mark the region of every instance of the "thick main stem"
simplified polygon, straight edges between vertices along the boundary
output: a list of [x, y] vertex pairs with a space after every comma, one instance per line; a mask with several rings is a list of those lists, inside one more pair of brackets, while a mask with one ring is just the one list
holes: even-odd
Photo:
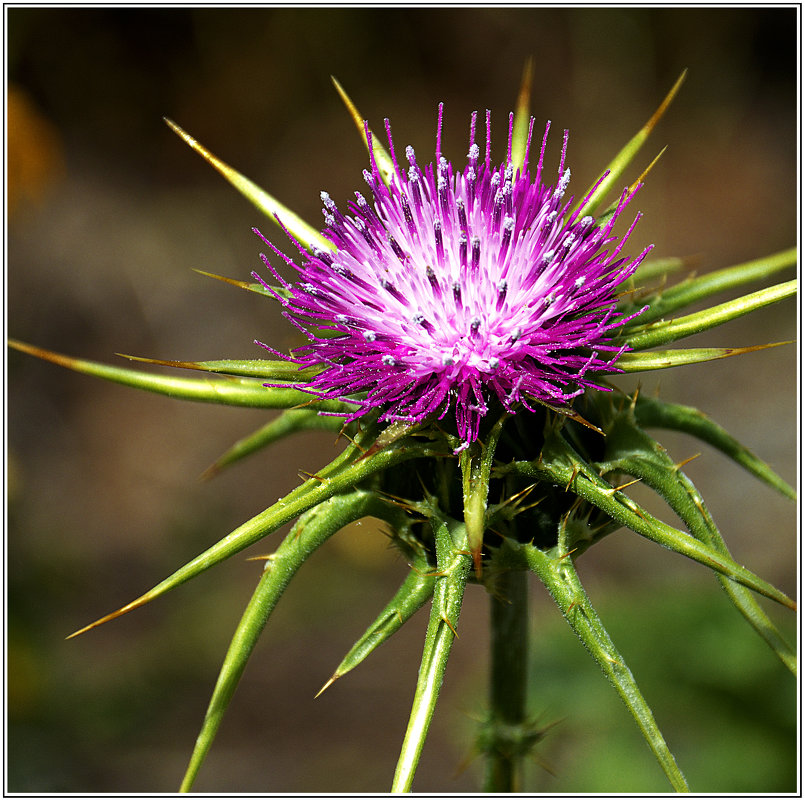
[[521, 785], [521, 760], [527, 748], [525, 719], [526, 711], [528, 648], [528, 608], [527, 575], [523, 570], [504, 571], [495, 586], [495, 593], [490, 595], [491, 654], [490, 675], [490, 717], [488, 725], [487, 765], [484, 792], [519, 792]]

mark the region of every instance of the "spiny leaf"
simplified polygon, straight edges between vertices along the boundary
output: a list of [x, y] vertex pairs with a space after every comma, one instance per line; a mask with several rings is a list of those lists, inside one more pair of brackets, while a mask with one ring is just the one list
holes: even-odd
[[284, 287], [272, 286], [271, 289], [259, 282], [248, 282], [237, 280], [198, 269], [194, 269], [198, 274], [218, 280], [248, 291], [268, 297], [275, 300], [277, 295], [284, 297], [290, 297], [291, 292]]
[[350, 408], [336, 401], [323, 401], [305, 392], [289, 388], [266, 387], [257, 380], [231, 377], [196, 379], [181, 378], [151, 374], [70, 357], [13, 340], [9, 340], [10, 347], [72, 370], [123, 385], [179, 399], [225, 405], [267, 409], [314, 405], [317, 410], [340, 413]]
[[636, 400], [634, 410], [636, 419], [640, 426], [650, 428], [654, 427], [682, 431], [708, 443], [719, 450], [758, 478], [790, 499], [796, 500], [796, 491], [786, 482], [766, 463], [735, 439], [723, 428], [698, 409], [668, 402], [640, 394]]
[[315, 409], [291, 409], [282, 412], [279, 416], [248, 436], [241, 439], [237, 442], [211, 466], [205, 470], [201, 477], [204, 480], [209, 479], [225, 468], [261, 449], [267, 447], [285, 437], [303, 430], [327, 430], [337, 434], [343, 426], [342, 420], [336, 417], [319, 415]]
[[622, 336], [633, 350], [640, 350], [665, 344], [696, 334], [738, 318], [753, 311], [796, 295], [798, 281], [792, 280], [744, 296], [676, 319], [626, 327]]
[[[730, 553], [700, 494], [693, 483], [658, 443], [638, 427], [630, 409], [618, 414], [609, 430], [605, 445], [605, 461], [595, 464], [602, 473], [615, 472], [637, 477], [664, 498], [671, 508], [684, 522], [693, 536], [731, 559]], [[767, 643], [791, 672], [796, 674], [796, 655], [749, 591], [720, 573], [715, 575], [737, 609]]]
[[[638, 178], [627, 188], [627, 194], [630, 196], [634, 194], [640, 186], [644, 184], [646, 178], [650, 172], [658, 162], [667, 149], [666, 145], [655, 157], [643, 171]], [[596, 218], [596, 224], [600, 227], [606, 224], [616, 213], [620, 204], [620, 199], [616, 199], [609, 207]]]
[[433, 601], [412, 709], [391, 789], [392, 793], [410, 792], [414, 776], [437, 701], [452, 644], [455, 636], [465, 588], [467, 583], [471, 562], [469, 554], [455, 545], [454, 540], [467, 540], [463, 525], [438, 518], [434, 515], [431, 519], [435, 537], [438, 573], [435, 584]]
[[529, 57], [525, 64], [516, 105], [512, 138], [512, 163], [516, 169], [524, 167], [530, 116], [530, 101], [534, 61], [533, 57]]
[[376, 440], [366, 452], [363, 458], [367, 458], [376, 452], [405, 437], [422, 428], [422, 424], [418, 423], [408, 423], [400, 421], [394, 421], [385, 427]]
[[390, 155], [382, 145], [377, 137], [370, 129], [369, 134], [371, 138], [371, 151], [366, 136], [365, 120], [336, 78], [331, 76], [332, 81], [334, 85], [357, 127], [362, 140], [373, 156], [381, 177], [386, 186], [389, 185], [395, 173], [394, 165]]
[[361, 489], [345, 495], [335, 496], [304, 514], [294, 526], [275, 553], [266, 560], [265, 568], [255, 591], [246, 608], [233, 637], [225, 658], [181, 787], [180, 792], [189, 792], [217, 733], [223, 717], [259, 637], [279, 599], [295, 574], [308, 557], [330, 537], [346, 525], [365, 516], [383, 512], [384, 502], [373, 493]]
[[602, 510], [615, 521], [644, 537], [706, 566], [789, 608], [795, 609], [795, 603], [783, 593], [731, 559], [654, 517], [630, 498], [608, 484], [599, 476], [592, 466], [582, 460], [579, 456], [555, 431], [547, 439], [540, 459], [534, 462], [513, 462], [506, 468], [520, 475], [546, 480], [560, 486], [565, 486], [575, 494]]
[[631, 672], [615, 646], [587, 596], [569, 557], [559, 558], [552, 557], [532, 545], [521, 546], [529, 567], [540, 579], [549, 591], [566, 620], [614, 687], [632, 715], [665, 774], [675, 791], [685, 793], [688, 789], [687, 784]]
[[697, 348], [644, 352], [628, 352], [621, 355], [616, 362], [616, 367], [609, 372], [635, 373], [676, 367], [710, 361], [728, 357], [750, 353], [768, 348], [791, 344], [790, 341], [738, 348]]
[[[635, 320], [636, 324], [644, 325], [659, 319], [677, 310], [714, 294], [736, 288], [752, 282], [768, 278], [778, 272], [795, 266], [797, 262], [797, 248], [792, 248], [773, 255], [708, 273], [700, 277], [692, 277], [662, 292], [658, 298], [652, 300], [650, 307]], [[640, 275], [642, 264], [635, 273], [635, 277]]]
[[568, 418], [581, 425], [600, 434], [604, 434], [601, 429], [580, 415], [573, 407], [568, 405], [562, 406], [550, 404], [542, 401], [536, 398], [529, 399], [561, 417]]
[[250, 202], [275, 222], [278, 218], [284, 227], [302, 244], [310, 250], [314, 247], [327, 251], [334, 249], [334, 245], [300, 217], [271, 195], [215, 156], [196, 140], [170, 119], [164, 118], [167, 125], [187, 144], [198, 153], [222, 175]]
[[114, 354], [133, 361], [157, 365], [244, 377], [292, 381], [296, 383], [302, 383], [315, 376], [318, 370], [314, 368], [300, 369], [295, 363], [277, 360], [223, 360], [194, 362], [188, 361], [161, 360], [120, 353]]
[[395, 595], [380, 614], [351, 649], [319, 692], [316, 698], [335, 681], [353, 669], [397, 631], [432, 596], [436, 579], [436, 574], [423, 556], [415, 557], [408, 575]]
[[664, 258], [646, 259], [639, 265], [630, 279], [630, 283], [638, 288], [642, 287], [649, 282], [685, 268], [689, 266], [691, 259], [672, 257]]
[[69, 636], [74, 637], [144, 605], [258, 541], [318, 504], [340, 493], [347, 491], [376, 472], [415, 457], [429, 454], [425, 446], [391, 447], [370, 458], [355, 462], [355, 458], [377, 433], [369, 429], [331, 463], [276, 503], [239, 527], [211, 547], [176, 571], [145, 594], [118, 610], [84, 627]]
[[666, 428], [675, 431], [682, 431], [713, 446], [761, 480], [792, 500], [796, 500], [797, 494], [795, 489], [772, 470], [768, 464], [758, 457], [703, 412], [691, 406], [685, 406], [640, 394], [635, 403], [634, 413], [638, 423], [645, 428]]
[[464, 519], [469, 547], [473, 557], [476, 575], [479, 579], [481, 575], [481, 553], [486, 522], [486, 516], [490, 474], [495, 451], [507, 415], [498, 420], [485, 441], [480, 440], [470, 444], [460, 453], [459, 462], [462, 474]]
[[632, 161], [672, 101], [684, 81], [688, 70], [684, 70], [679, 77], [663, 101], [649, 120], [613, 159], [607, 167], [608, 173], [593, 192], [594, 183], [581, 197], [584, 198], [593, 193], [585, 203], [581, 200], [574, 208], [572, 213], [578, 211], [578, 218], [587, 215], [593, 215], [606, 196], [617, 183], [625, 170]]

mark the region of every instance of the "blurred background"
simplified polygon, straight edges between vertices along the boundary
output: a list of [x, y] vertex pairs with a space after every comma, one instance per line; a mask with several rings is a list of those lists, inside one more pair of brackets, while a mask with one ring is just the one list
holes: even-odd
[[[170, 359], [262, 358], [254, 338], [287, 349], [296, 334], [270, 302], [192, 273], [194, 267], [243, 280], [261, 266], [252, 226], [259, 225], [284, 247], [281, 235], [162, 124], [168, 115], [217, 154], [318, 226], [322, 188], [341, 205], [362, 185], [366, 153], [329, 80], [335, 74], [376, 129], [390, 117], [398, 149], [411, 142], [423, 161], [434, 145], [437, 103], [446, 103], [443, 150], [462, 164], [471, 111], [492, 108], [494, 155], [502, 160], [506, 125], [526, 58], [535, 56], [533, 114], [554, 123], [546, 164], [557, 163], [563, 127], [571, 130], [568, 158], [578, 195], [649, 116], [685, 66], [688, 81], [629, 175], [631, 181], [665, 144], [669, 147], [635, 203], [646, 213], [629, 245], [632, 253], [653, 242], [656, 256], [689, 256], [701, 273], [776, 252], [796, 244], [798, 11], [793, 8], [287, 8], [7, 8], [8, 336], [74, 355], [120, 364], [116, 352]], [[181, 403], [96, 381], [12, 352], [8, 360], [8, 791], [12, 792], [163, 793], [177, 789], [225, 650], [261, 568], [243, 557], [273, 550], [281, 533], [135, 613], [68, 643], [66, 634], [137, 596], [297, 484], [296, 470], [314, 470], [336, 455], [331, 435], [312, 435], [272, 448], [202, 484], [197, 476], [233, 442], [264, 423], [262, 412]], [[247, 670], [196, 788], [203, 792], [380, 792], [388, 790], [412, 697], [427, 620], [423, 611], [365, 663], [315, 701], [313, 696], [404, 577], [407, 568], [369, 521], [339, 533], [301, 570], [279, 605]], [[795, 681], [732, 608], [709, 571], [621, 530], [587, 553], [579, 566], [589, 594], [635, 673], [693, 789], [699, 792], [792, 792], [796, 789]], [[523, 790], [545, 792], [662, 792], [669, 789], [621, 703], [565, 625], [542, 587], [534, 584], [532, 710], [548, 730]], [[711, 414], [791, 482], [796, 482], [796, 349], [790, 346], [643, 378], [643, 387]], [[797, 590], [796, 507], [699, 442], [663, 433], [661, 438], [677, 461], [703, 452], [684, 469], [699, 486], [736, 559], [792, 595]], [[477, 790], [482, 766], [472, 759], [472, 732], [485, 707], [487, 599], [472, 586], [415, 789], [425, 793]], [[796, 305], [792, 300], [684, 343], [741, 346], [796, 338]], [[769, 613], [794, 638], [794, 617], [769, 606]]]

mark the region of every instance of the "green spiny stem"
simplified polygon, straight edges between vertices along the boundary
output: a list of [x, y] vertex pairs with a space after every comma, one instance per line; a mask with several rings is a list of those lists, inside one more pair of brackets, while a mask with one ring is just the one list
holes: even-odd
[[593, 187], [583, 194], [571, 213], [577, 212], [580, 219], [583, 215], [594, 215], [596, 211], [608, 193], [619, 184], [620, 177], [635, 157], [675, 96], [684, 80], [688, 70], [684, 70], [651, 118], [645, 124], [618, 153], [607, 166], [605, 176], [596, 189], [590, 194]]
[[658, 351], [640, 352], [634, 351], [625, 353], [617, 360], [617, 367], [610, 368], [607, 372], [611, 374], [618, 373], [633, 373], [666, 369], [731, 357], [792, 343], [786, 342], [736, 348], [682, 348]]
[[635, 418], [640, 426], [651, 428], [661, 428], [685, 432], [713, 446], [754, 475], [792, 500], [796, 499], [796, 491], [771, 469], [769, 465], [756, 456], [733, 437], [724, 429], [696, 408], [667, 402], [641, 394], [637, 398], [634, 407]]
[[313, 378], [321, 370], [314, 368], [300, 369], [298, 365], [293, 362], [274, 360], [238, 360], [186, 361], [166, 360], [135, 356], [128, 354], [116, 353], [122, 358], [147, 364], [243, 377], [259, 378], [299, 383]]
[[530, 111], [530, 101], [534, 62], [533, 57], [529, 57], [525, 65], [518, 94], [512, 134], [511, 157], [511, 163], [522, 170], [525, 165], [526, 150], [528, 135]]
[[678, 792], [688, 792], [688, 786], [656, 723], [652, 712], [639, 690], [633, 675], [617, 650], [589, 600], [580, 582], [571, 558], [567, 555], [551, 556], [531, 545], [523, 547], [527, 562], [549, 591], [567, 621], [614, 687], [632, 715], [674, 790]]
[[505, 414], [496, 422], [485, 441], [474, 442], [461, 453], [459, 459], [462, 475], [464, 518], [468, 544], [473, 557], [476, 575], [481, 577], [481, 554], [486, 523], [486, 516], [490, 474], [496, 447], [508, 414]]
[[[638, 478], [661, 495], [673, 510], [685, 523], [695, 537], [726, 556], [731, 556], [721, 534], [705, 506], [702, 498], [691, 481], [647, 434], [632, 425], [622, 416], [609, 433], [607, 440], [608, 461], [597, 465], [604, 472], [616, 471]], [[749, 591], [718, 572], [717, 578], [730, 599], [738, 610], [767, 643], [787, 668], [796, 675], [796, 655]]]
[[299, 242], [309, 249], [316, 247], [326, 250], [334, 249], [333, 244], [323, 237], [320, 233], [282, 203], [241, 174], [215, 156], [196, 140], [168, 118], [163, 118], [167, 125], [187, 144], [208, 162], [248, 200], [274, 222], [281, 221], [282, 225], [294, 235]]
[[331, 536], [350, 522], [369, 515], [383, 515], [388, 504], [373, 492], [358, 490], [348, 494], [336, 496], [310, 510], [300, 518], [275, 553], [266, 558], [265, 569], [240, 621], [230, 644], [179, 792], [189, 792], [212, 744], [222, 719], [259, 637], [279, 599], [296, 572], [310, 555]]
[[475, 564], [476, 575], [480, 575], [481, 569], [481, 553], [483, 542], [489, 476], [484, 474], [482, 467], [483, 447], [478, 443], [474, 443], [461, 453], [460, 457], [463, 485], [463, 498], [464, 518], [469, 547]]
[[511, 472], [531, 478], [541, 479], [559, 486], [565, 486], [577, 495], [603, 511], [613, 520], [646, 538], [698, 562], [791, 609], [796, 608], [794, 602], [783, 593], [728, 557], [692, 537], [658, 520], [627, 496], [601, 479], [592, 466], [581, 459], [556, 431], [547, 437], [541, 458], [532, 462], [512, 462], [499, 472]]
[[361, 140], [373, 157], [377, 166], [382, 179], [387, 187], [395, 174], [394, 164], [391, 157], [375, 134], [370, 130], [367, 139], [365, 118], [361, 114], [336, 78], [331, 76], [332, 82], [354, 122]]
[[[688, 263], [686, 259], [675, 257], [664, 257], [666, 258], [647, 259], [641, 262], [630, 279], [627, 288], [633, 289], [642, 287], [650, 281], [664, 278], [671, 273], [681, 270]], [[618, 308], [624, 311], [628, 308], [639, 307], [639, 301], [633, 301], [630, 295], [628, 300], [621, 301]]]
[[490, 718], [485, 727], [485, 747], [487, 759], [484, 793], [507, 793], [520, 792], [522, 785], [522, 760], [531, 745], [516, 736], [525, 731], [528, 665], [528, 600], [527, 573], [520, 570], [504, 571], [497, 576], [490, 598], [491, 646], [490, 677]]
[[465, 525], [439, 517], [435, 509], [431, 521], [435, 535], [438, 571], [422, 660], [409, 721], [391, 788], [392, 793], [410, 792], [416, 770], [439, 695], [449, 655], [455, 636], [464, 593], [472, 561], [467, 548]]

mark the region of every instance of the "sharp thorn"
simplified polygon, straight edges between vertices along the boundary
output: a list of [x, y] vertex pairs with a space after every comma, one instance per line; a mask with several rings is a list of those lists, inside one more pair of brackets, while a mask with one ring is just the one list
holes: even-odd
[[626, 483], [613, 488], [616, 492], [624, 489], [628, 487], [641, 481], [641, 478], [636, 478]]
[[458, 639], [458, 635], [456, 630], [452, 624], [447, 617], [442, 616], [442, 620], [450, 629], [455, 637]]
[[68, 640], [72, 639], [94, 628], [119, 617], [144, 605], [150, 601], [152, 597], [146, 596], [142, 597], [101, 618], [74, 632], [64, 639]]
[[276, 559], [276, 552], [271, 554], [248, 557], [245, 561], [260, 561], [271, 562]]
[[675, 469], [677, 471], [687, 464], [698, 458], [702, 454], [698, 453], [683, 460], [675, 465]]
[[323, 692], [331, 686], [331, 685], [342, 675], [336, 672], [328, 680], [316, 694], [314, 697], [314, 700], [323, 694]]

